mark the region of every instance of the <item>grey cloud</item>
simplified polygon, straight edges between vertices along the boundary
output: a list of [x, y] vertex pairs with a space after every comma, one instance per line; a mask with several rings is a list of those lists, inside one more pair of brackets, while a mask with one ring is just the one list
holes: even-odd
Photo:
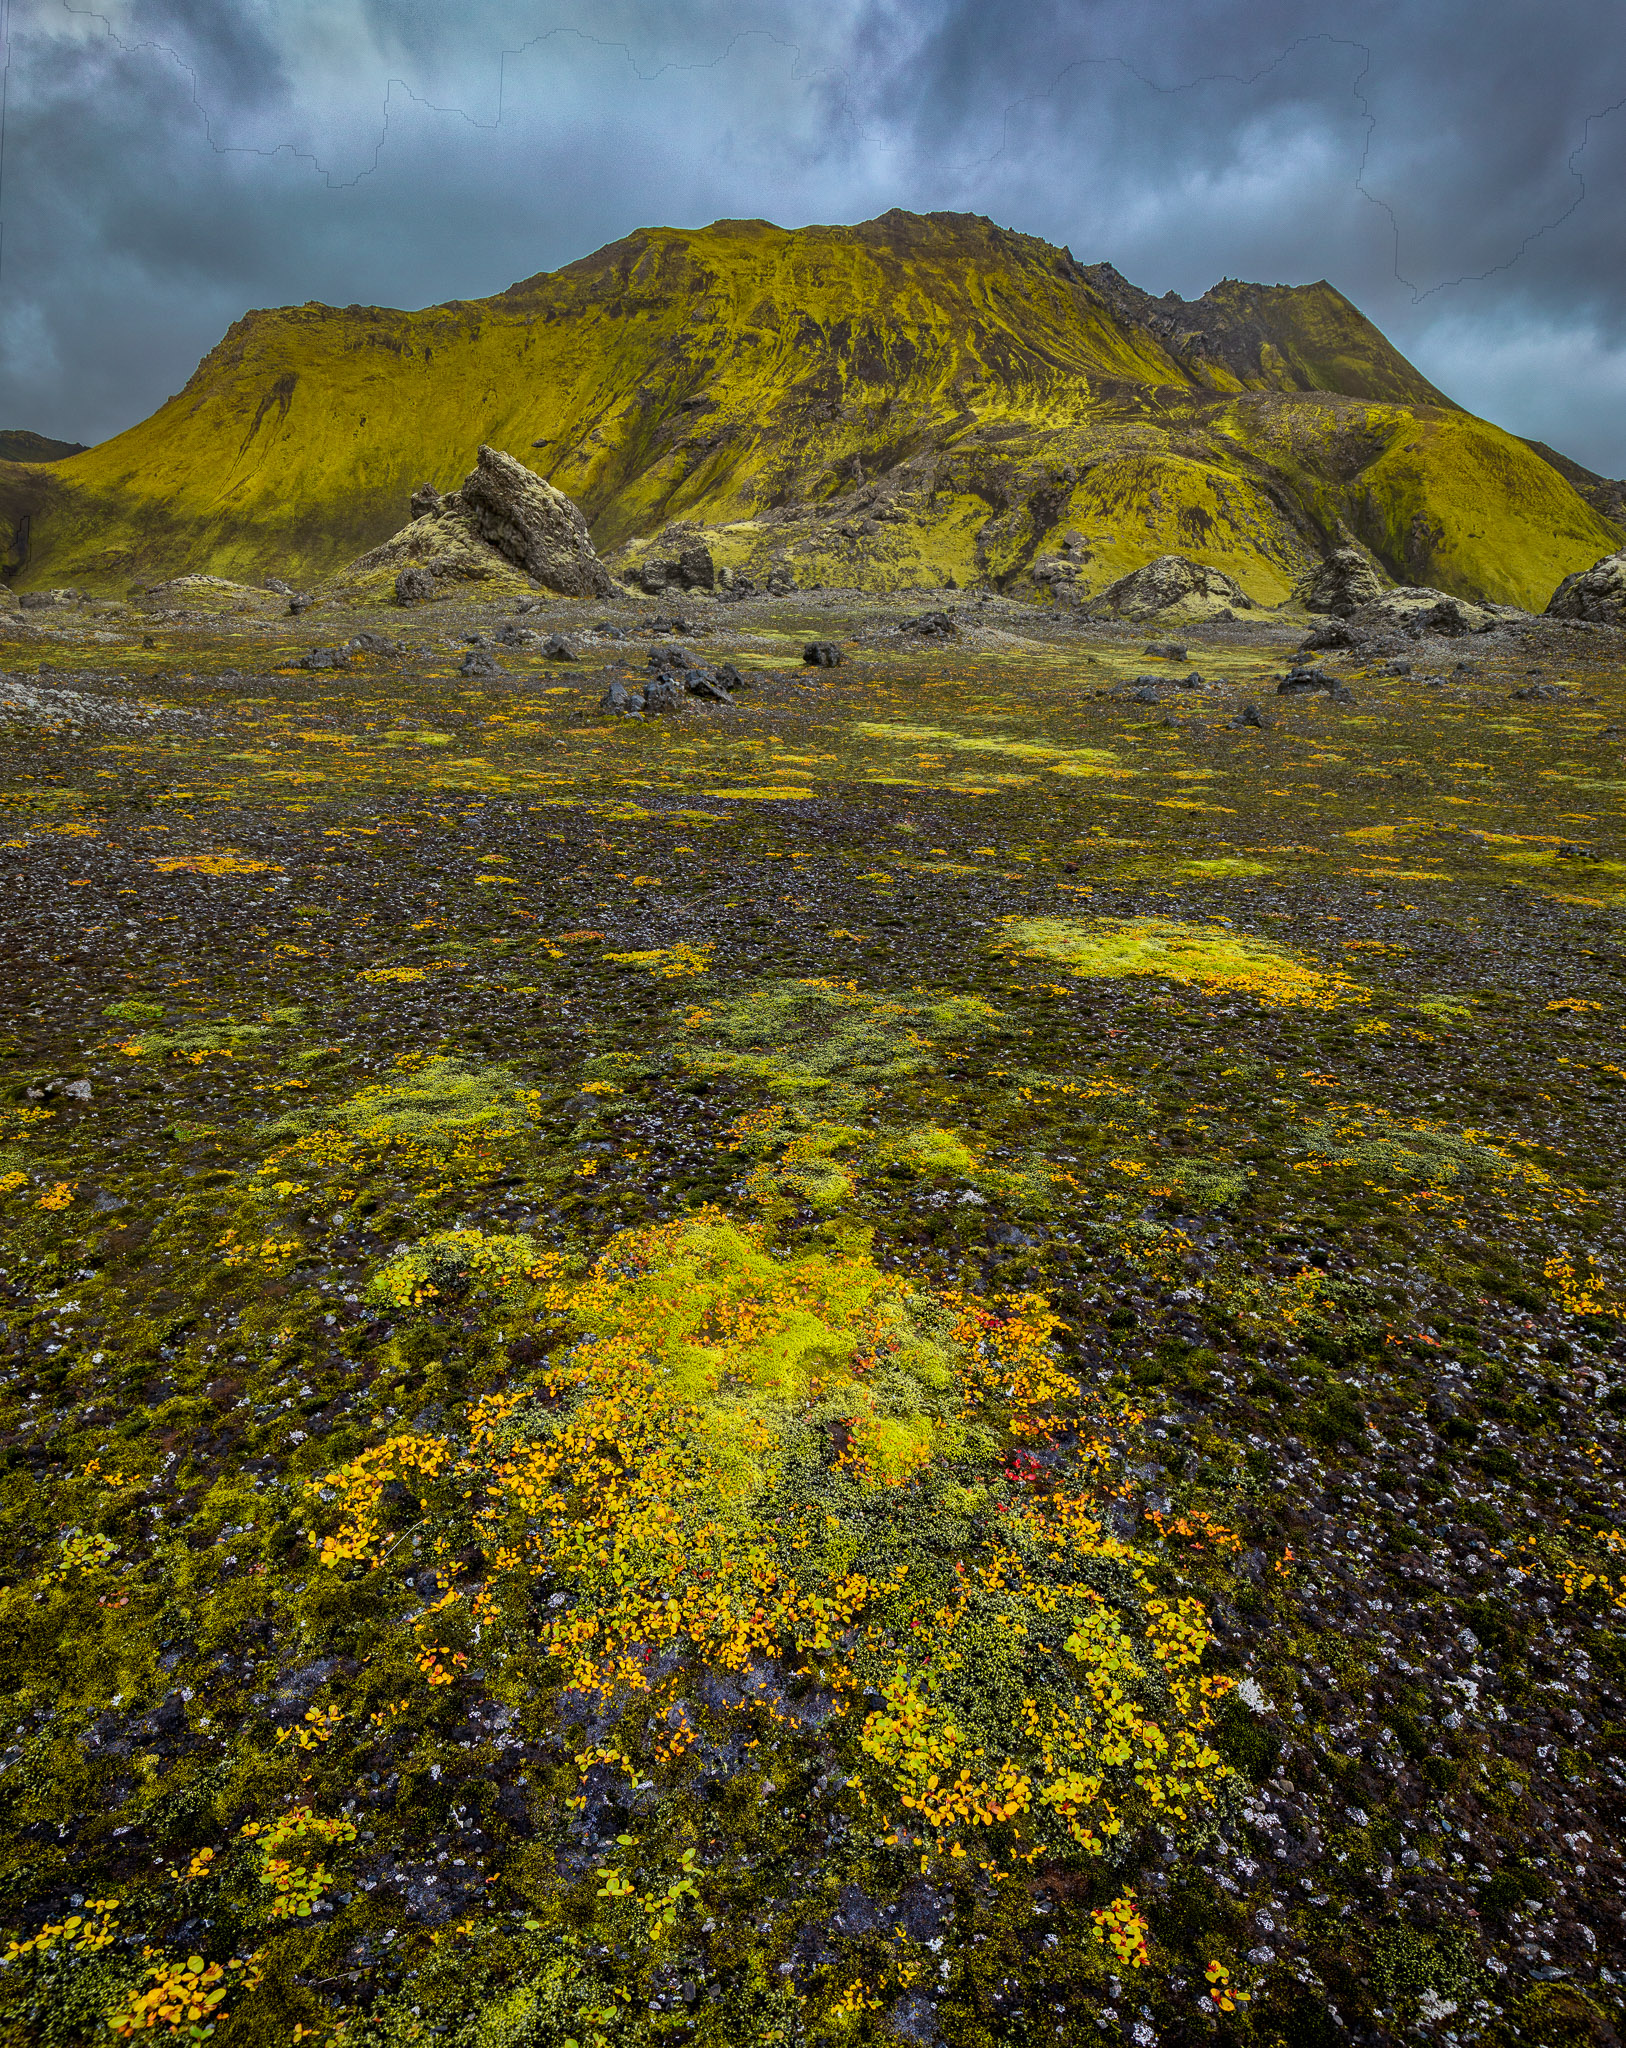
[[[1613, 474], [1626, 469], [1626, 104], [1614, 0], [1386, 0], [1316, 6], [1272, 0], [836, 0], [818, 12], [772, 0], [745, 15], [714, 0], [674, 9], [643, 0], [593, 0], [569, 13], [503, 0], [463, 9], [411, 0], [139, 0], [111, 17], [124, 44], [168, 43], [195, 72], [207, 133], [187, 74], [155, 49], [120, 50], [89, 21], [42, 0], [27, 29], [15, 29], [0, 306], [0, 422], [91, 440], [150, 411], [245, 307], [315, 298], [409, 304], [487, 293], [647, 223], [761, 214], [788, 224], [865, 218], [890, 206], [967, 208], [1113, 262], [1147, 289], [1198, 293], [1222, 274], [1339, 284], [1447, 391]], [[1581, 143], [1582, 206], [1566, 162]]]

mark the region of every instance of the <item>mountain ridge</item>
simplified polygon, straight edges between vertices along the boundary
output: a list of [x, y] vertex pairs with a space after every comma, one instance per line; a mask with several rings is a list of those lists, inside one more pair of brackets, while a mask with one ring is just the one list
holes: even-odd
[[254, 310], [233, 324], [178, 395], [123, 435], [49, 466], [0, 465], [3, 563], [17, 588], [61, 581], [114, 589], [187, 571], [317, 582], [398, 529], [416, 484], [456, 485], [484, 441], [523, 461], [581, 504], [599, 548], [630, 567], [675, 524], [705, 531], [721, 561], [818, 582], [888, 589], [979, 579], [1041, 595], [1070, 583], [1084, 594], [1165, 551], [1192, 553], [1235, 576], [1258, 602], [1277, 603], [1328, 548], [1357, 540], [1396, 578], [1504, 601], [1541, 604], [1562, 576], [1620, 545], [1624, 532], [1528, 445], [1454, 406], [1333, 286], [1257, 286], [1226, 280], [1194, 302], [1142, 293], [1112, 269], [975, 215], [890, 213], [855, 227], [780, 228], [763, 220], [644, 230], [495, 295], [421, 309], [307, 306]]

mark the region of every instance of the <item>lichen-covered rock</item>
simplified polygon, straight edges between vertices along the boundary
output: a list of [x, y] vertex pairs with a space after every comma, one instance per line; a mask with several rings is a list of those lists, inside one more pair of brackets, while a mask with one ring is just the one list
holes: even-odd
[[1452, 638], [1488, 630], [1496, 623], [1498, 613], [1509, 608], [1490, 609], [1427, 586], [1402, 586], [1390, 590], [1353, 611], [1345, 622], [1355, 639], [1399, 631], [1412, 637], [1426, 632]]
[[1213, 617], [1225, 611], [1253, 608], [1253, 602], [1234, 579], [1218, 570], [1177, 554], [1165, 554], [1118, 579], [1093, 599], [1088, 609], [1093, 615], [1140, 619], [1176, 611], [1186, 616]]
[[1562, 580], [1546, 608], [1547, 616], [1626, 626], [1626, 550], [1602, 558], [1589, 569], [1571, 574]]
[[1358, 548], [1351, 546], [1338, 549], [1321, 563], [1301, 587], [1302, 601], [1307, 609], [1346, 617], [1361, 607], [1380, 598], [1384, 588], [1382, 579], [1368, 557]]

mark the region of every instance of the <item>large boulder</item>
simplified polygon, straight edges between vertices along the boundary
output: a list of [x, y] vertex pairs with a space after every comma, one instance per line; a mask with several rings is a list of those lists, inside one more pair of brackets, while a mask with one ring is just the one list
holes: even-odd
[[1571, 574], [1562, 580], [1546, 608], [1547, 616], [1626, 626], [1626, 552], [1619, 552], [1602, 558], [1589, 569]]
[[1301, 587], [1302, 602], [1308, 610], [1347, 617], [1361, 607], [1381, 598], [1384, 588], [1383, 581], [1368, 557], [1359, 548], [1348, 546], [1338, 549], [1321, 563]]
[[1185, 617], [1204, 618], [1254, 607], [1253, 602], [1233, 579], [1221, 571], [1176, 554], [1165, 554], [1118, 579], [1093, 599], [1087, 609], [1094, 615], [1140, 620], [1175, 611]]
[[348, 586], [392, 588], [397, 602], [410, 604], [450, 593], [471, 581], [525, 589], [537, 584], [558, 596], [606, 598], [617, 594], [616, 586], [597, 556], [580, 510], [570, 499], [505, 453], [482, 445], [476, 466], [457, 491], [442, 495], [431, 484], [420, 485], [410, 497], [411, 521], [388, 540], [351, 563], [335, 581]]
[[574, 502], [509, 455], [482, 444], [474, 471], [465, 479], [458, 495], [472, 531], [549, 590], [565, 596], [610, 598], [617, 588], [594, 550], [585, 519]]

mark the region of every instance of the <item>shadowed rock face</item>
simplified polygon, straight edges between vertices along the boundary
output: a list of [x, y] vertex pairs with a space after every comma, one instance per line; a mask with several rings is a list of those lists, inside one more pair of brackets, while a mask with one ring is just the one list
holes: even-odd
[[1589, 569], [1572, 574], [1563, 580], [1546, 608], [1549, 616], [1626, 626], [1626, 551], [1603, 557]]

